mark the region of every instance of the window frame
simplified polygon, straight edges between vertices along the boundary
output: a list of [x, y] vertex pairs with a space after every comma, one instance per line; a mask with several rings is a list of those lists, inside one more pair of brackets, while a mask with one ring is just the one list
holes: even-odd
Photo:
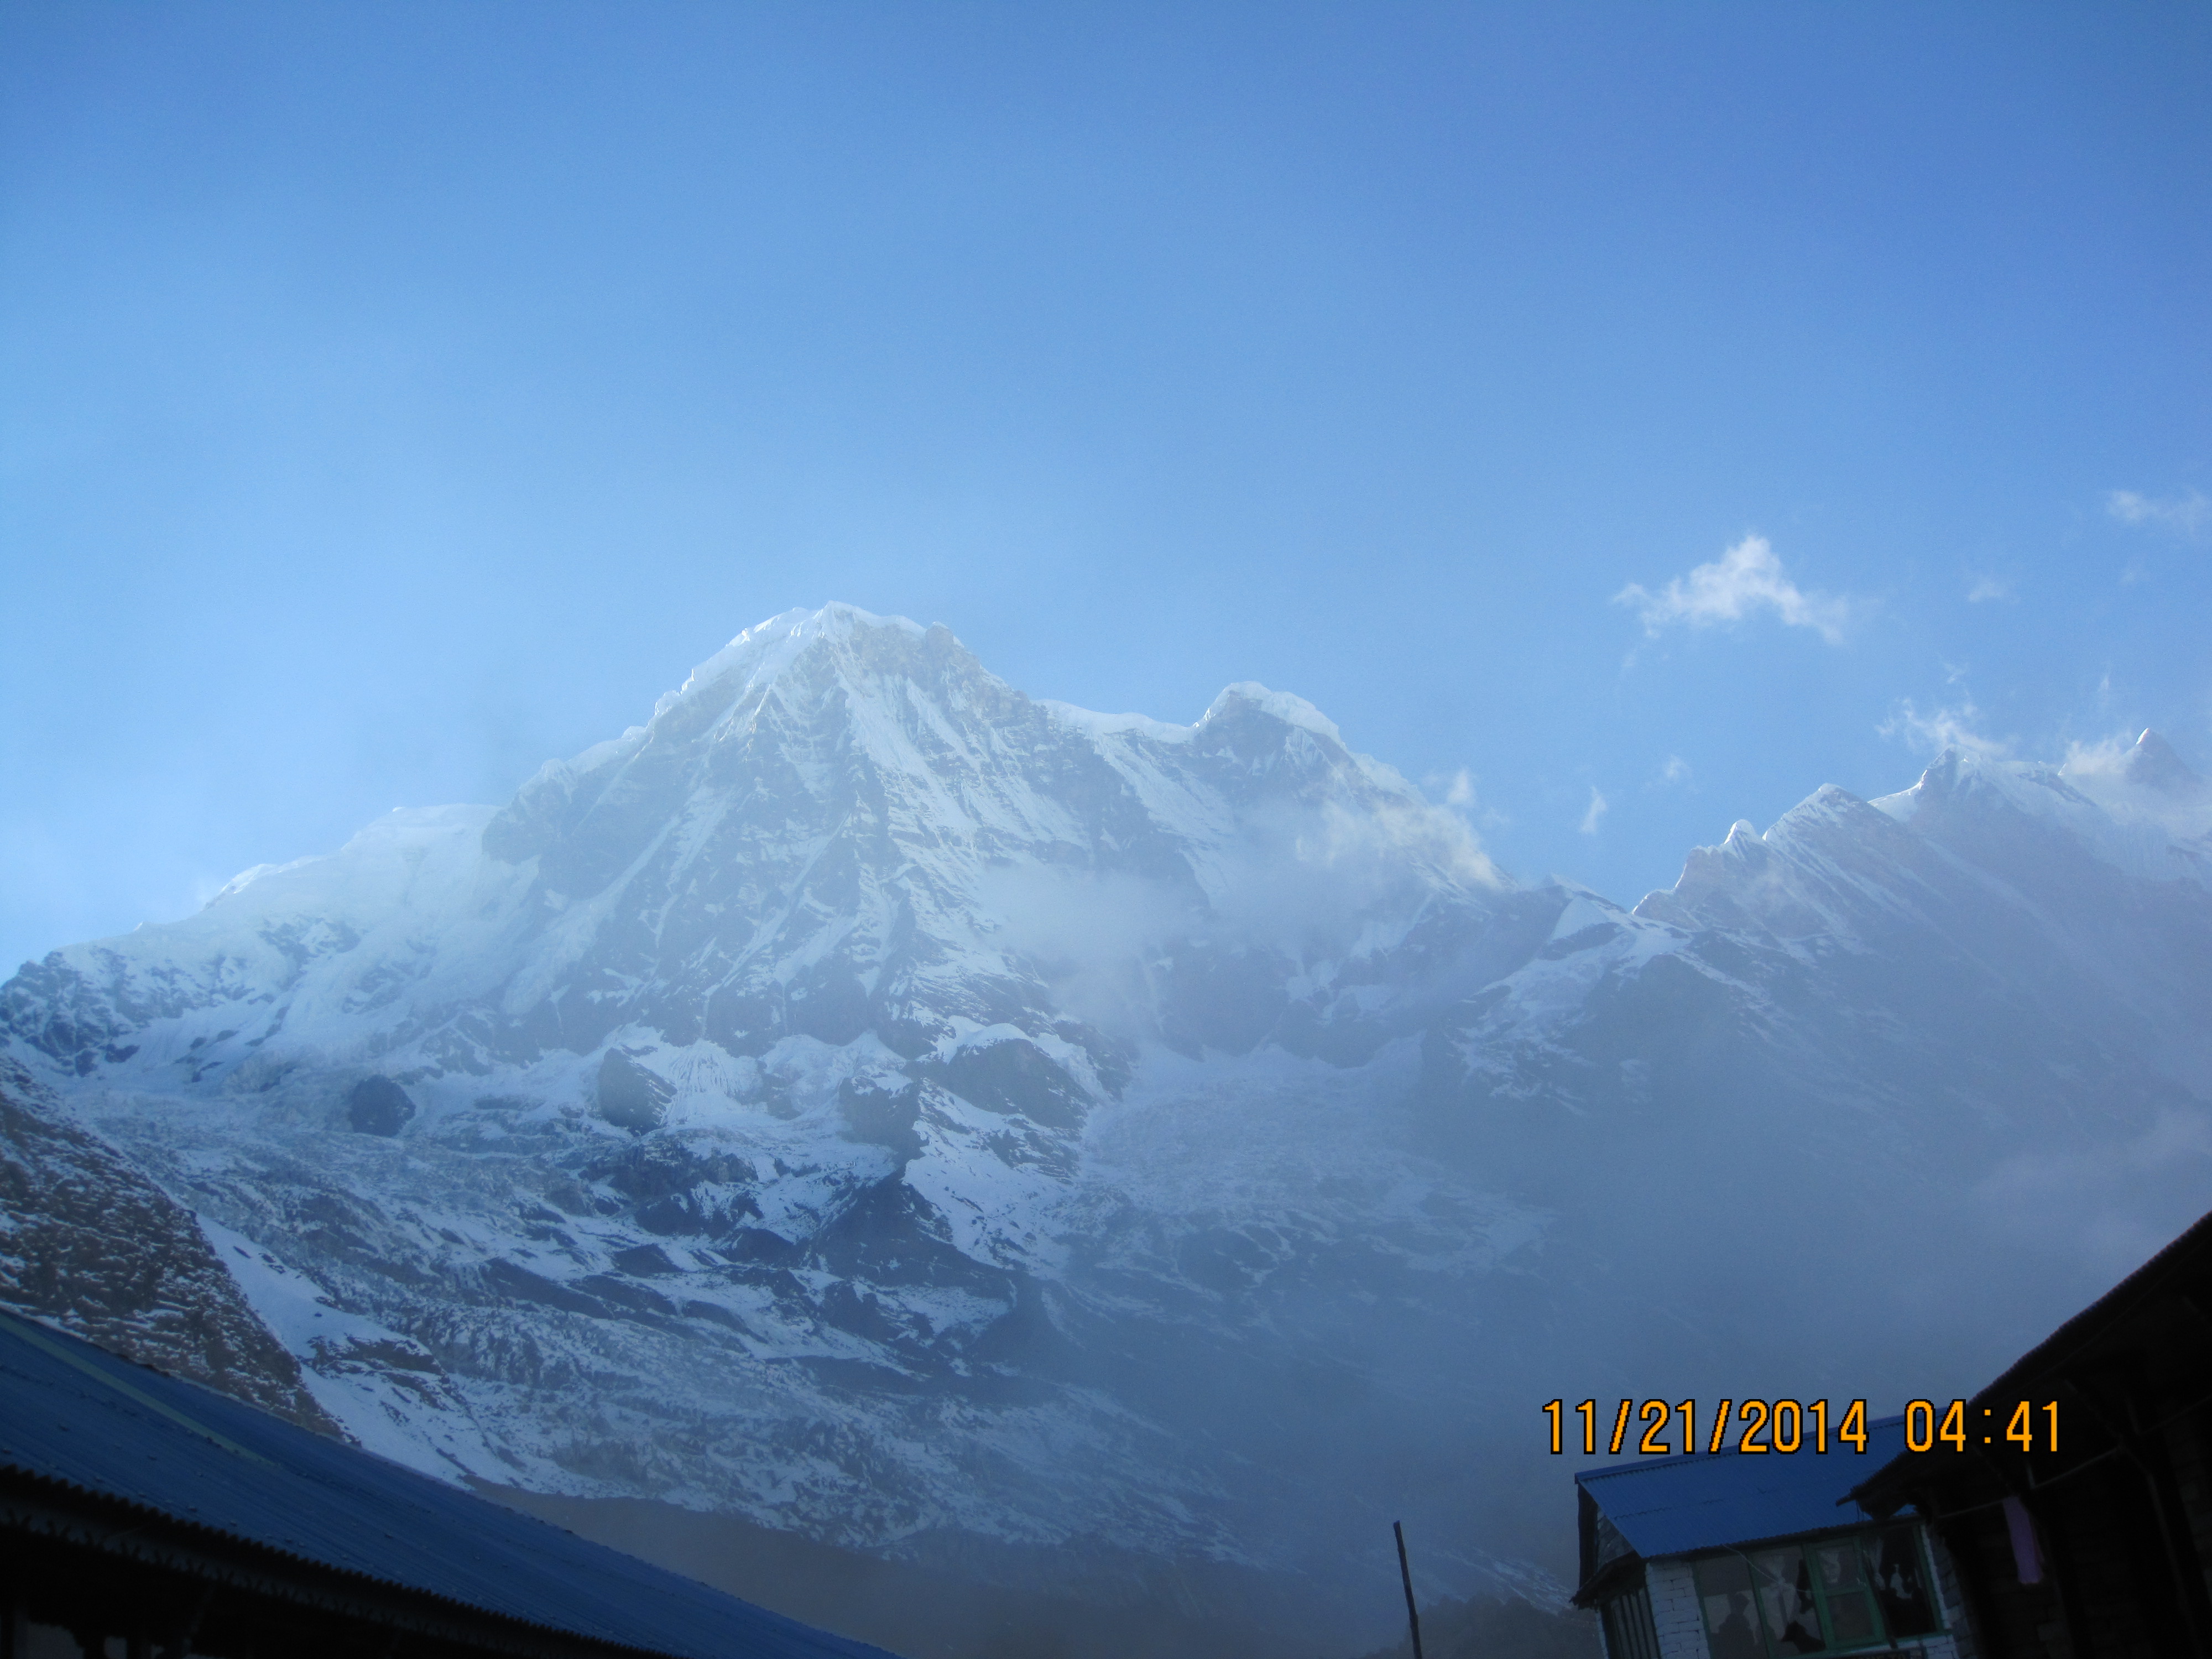
[[[1917, 1520], [1771, 1540], [1757, 1544], [1699, 1552], [1687, 1559], [1699, 1613], [1699, 1628], [1710, 1654], [1712, 1632], [1705, 1607], [1706, 1594], [1697, 1571], [1705, 1563], [1733, 1559], [1749, 1565], [1752, 1555], [1795, 1549], [1812, 1595], [1824, 1645], [1821, 1653], [1844, 1654], [1874, 1651], [1948, 1632], [1949, 1628], [1923, 1527]], [[1916, 1636], [1893, 1636], [1879, 1596], [1874, 1594], [1872, 1541], [1901, 1524], [1909, 1527], [1936, 1631]], [[1876, 1635], [1844, 1646], [1834, 1640], [1827, 1594], [1811, 1551], [1848, 1540], [1858, 1552], [1860, 1572], [1857, 1589], [1873, 1617]], [[1777, 1651], [1759, 1602], [1755, 1574], [1752, 1579], [1753, 1624], [1766, 1659], [1792, 1659]]]

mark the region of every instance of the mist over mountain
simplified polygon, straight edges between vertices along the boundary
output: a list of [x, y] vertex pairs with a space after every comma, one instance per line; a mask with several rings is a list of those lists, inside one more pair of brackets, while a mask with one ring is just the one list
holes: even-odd
[[1191, 726], [1035, 702], [990, 675], [949, 632], [832, 605], [750, 629], [623, 735], [542, 769], [506, 805], [395, 811], [331, 855], [245, 872], [192, 918], [53, 952], [0, 988], [0, 1047], [11, 1096], [198, 1224], [227, 1274], [201, 1293], [246, 1307], [315, 1405], [369, 1448], [432, 1471], [571, 1500], [650, 1500], [1025, 1593], [1165, 1603], [1328, 1653], [1386, 1640], [1395, 1616], [1389, 1522], [1406, 1519], [1428, 1595], [1556, 1596], [1571, 1538], [1567, 1466], [1543, 1453], [1542, 1401], [1759, 1395], [1900, 1401], [1974, 1383], [2212, 1204], [2212, 789], [2157, 737], [2049, 767], [1949, 750], [1905, 791], [1872, 802], [1824, 788], [1763, 834], [1741, 823], [1632, 908], [1573, 884], [1510, 879], [1469, 831], [1294, 696], [1234, 684]]

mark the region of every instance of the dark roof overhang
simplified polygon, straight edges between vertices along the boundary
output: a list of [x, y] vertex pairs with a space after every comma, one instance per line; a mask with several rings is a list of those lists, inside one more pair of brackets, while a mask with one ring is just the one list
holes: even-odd
[[0, 1531], [53, 1540], [192, 1581], [276, 1601], [306, 1610], [403, 1634], [530, 1659], [662, 1659], [657, 1650], [587, 1638], [289, 1554], [182, 1520], [164, 1511], [10, 1468], [0, 1468]]
[[[2212, 1379], [2212, 1213], [2208, 1213], [2118, 1285], [2060, 1326], [1966, 1402], [1966, 1421], [1978, 1424], [1981, 1413], [2054, 1399], [2086, 1411], [2092, 1440], [2110, 1439], [2100, 1380], [2115, 1372], [2162, 1373], [2166, 1382]], [[2002, 1464], [2025, 1461], [2026, 1454], [2002, 1443], [1963, 1456], [1951, 1449], [1899, 1453], [1850, 1492], [1848, 1498], [1875, 1515], [1891, 1515], [1940, 1481], [1960, 1480], [1971, 1468], [1978, 1480]], [[2087, 1459], [2068, 1458], [2068, 1471], [2087, 1466]], [[2212, 1398], [2211, 1389], [2193, 1403]]]

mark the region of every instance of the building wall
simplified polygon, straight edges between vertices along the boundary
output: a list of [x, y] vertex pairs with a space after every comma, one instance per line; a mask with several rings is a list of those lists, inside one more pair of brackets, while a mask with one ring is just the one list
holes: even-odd
[[1646, 1580], [1662, 1659], [1708, 1659], [1709, 1650], [1691, 1567], [1686, 1561], [1678, 1559], [1647, 1563]]
[[2002, 1511], [1987, 1503], [1946, 1523], [1955, 1565], [1972, 1578], [1978, 1593], [1968, 1606], [1984, 1654], [1999, 1659], [2076, 1659], [2068, 1638], [2063, 1613], [2052, 1576], [2047, 1572], [2044, 1583], [2032, 1587], [2020, 1583]]
[[[1980, 1495], [1949, 1524], [1949, 1534], [1977, 1587], [1975, 1606], [1984, 1659], [2169, 1659], [2191, 1651], [2144, 1481], [2126, 1462], [2116, 1458], [2087, 1466], [2028, 1498], [2046, 1562], [2041, 1583], [2021, 1583], [2000, 1501]], [[2069, 1595], [2086, 1639], [2081, 1652], [2071, 1638], [2066, 1603]]]
[[[1984, 1659], [1974, 1638], [1972, 1618], [1955, 1561], [1940, 1537], [1929, 1528], [1923, 1526], [1920, 1533], [1932, 1564], [1934, 1586], [1955, 1659]], [[1937, 1650], [1930, 1644], [1930, 1659], [1937, 1659]]]
[[2170, 1399], [2161, 1402], [2162, 1412], [2167, 1414], [2163, 1433], [2165, 1446], [2172, 1465], [2195, 1554], [2197, 1575], [2212, 1601], [2212, 1411], [2200, 1400], [2177, 1401]]
[[2032, 1505], [2062, 1572], [2070, 1571], [2097, 1659], [2169, 1659], [2191, 1650], [2148, 1486], [2142, 1474], [2125, 1459], [2113, 1459], [2076, 1475]]

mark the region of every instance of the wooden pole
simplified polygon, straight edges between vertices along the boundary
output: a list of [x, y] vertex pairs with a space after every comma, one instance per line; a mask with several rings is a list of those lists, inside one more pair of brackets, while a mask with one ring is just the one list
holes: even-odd
[[1401, 1523], [1394, 1521], [1394, 1528], [1410, 1629], [1413, 1659], [1424, 1659], [1417, 1609], [1410, 1577], [1410, 1571]]

